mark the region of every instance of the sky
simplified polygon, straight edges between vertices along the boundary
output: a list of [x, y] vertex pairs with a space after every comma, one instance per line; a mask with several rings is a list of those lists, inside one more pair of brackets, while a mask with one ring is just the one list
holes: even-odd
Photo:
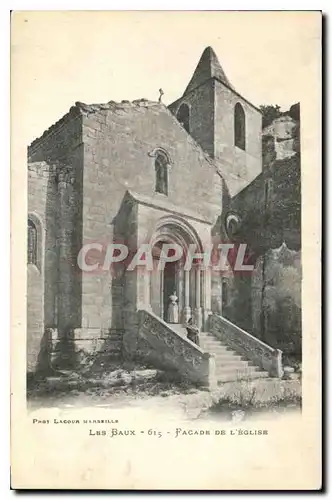
[[159, 94], [158, 89], [162, 88], [164, 92], [163, 102], [167, 105], [181, 96], [191, 77], [205, 47], [212, 46], [230, 82], [239, 93], [257, 106], [264, 104], [279, 104], [284, 111], [300, 100], [305, 88], [306, 75], [317, 61], [317, 51], [320, 44], [320, 14], [313, 12], [165, 12], [57, 11], [15, 12], [12, 18], [11, 64], [12, 115], [19, 116], [19, 129], [23, 143], [27, 145], [66, 113], [75, 102], [97, 103], [144, 98], [157, 101]]

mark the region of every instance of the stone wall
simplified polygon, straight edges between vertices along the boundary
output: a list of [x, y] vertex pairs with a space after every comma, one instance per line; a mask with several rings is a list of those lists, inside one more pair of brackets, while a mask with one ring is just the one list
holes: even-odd
[[[214, 129], [215, 133], [214, 142], [214, 154], [218, 162], [219, 167], [227, 183], [232, 196], [251, 183], [262, 171], [262, 145], [261, 141], [262, 119], [261, 112], [232, 90], [220, 82], [216, 81], [215, 86], [215, 120]], [[240, 103], [242, 105], [245, 115], [246, 144], [245, 151], [235, 146], [234, 140], [234, 111], [236, 103]]]
[[[264, 170], [252, 183], [231, 199], [228, 211], [236, 213], [240, 221], [232, 238], [235, 243], [247, 242], [251, 255], [251, 263], [256, 266], [254, 276], [235, 276], [233, 280], [231, 302], [226, 313], [227, 317], [232, 321], [258, 336], [267, 338], [272, 345], [276, 345], [281, 342], [285, 332], [281, 330], [296, 330], [295, 337], [300, 338], [300, 313], [301, 305], [290, 300], [288, 305], [290, 312], [286, 314], [293, 326], [288, 325], [282, 326], [278, 334], [278, 329], [271, 319], [269, 327], [264, 318], [262, 300], [262, 289], [266, 285], [268, 294], [271, 285], [267, 270], [267, 275], [261, 279], [256, 278], [261, 273], [260, 262], [263, 255], [269, 255], [284, 244], [292, 251], [299, 251], [301, 247], [301, 158], [298, 150], [300, 142], [299, 131], [299, 115], [292, 119], [287, 113], [264, 128]], [[274, 295], [282, 294], [284, 285], [281, 281], [276, 289], [272, 286]], [[288, 270], [290, 275], [294, 274], [292, 269], [279, 271], [287, 275]], [[300, 278], [293, 283], [296, 290]], [[278, 143], [286, 144], [276, 150]], [[295, 106], [299, 114], [299, 105]], [[275, 316], [274, 311], [270, 317]], [[299, 350], [297, 346], [294, 350]]]
[[41, 138], [35, 140], [28, 149], [28, 213], [40, 220], [43, 235], [39, 240], [41, 257], [39, 270], [28, 265], [28, 369], [34, 371], [47, 368], [49, 341], [46, 337], [46, 328], [58, 328], [61, 335], [66, 336], [69, 329], [80, 325], [79, 308], [80, 295], [76, 293], [80, 279], [73, 262], [73, 256], [77, 255], [76, 249], [81, 244], [79, 219], [81, 199], [80, 177], [82, 173], [81, 117], [74, 108], [67, 115], [45, 132]]
[[[124, 318], [136, 326], [136, 311], [130, 310], [132, 297], [125, 297], [125, 277], [120, 274], [115, 278], [108, 272], [82, 273], [77, 264], [78, 254], [84, 243], [99, 242], [105, 249], [108, 243], [132, 239], [135, 247], [135, 233], [137, 226], [135, 211], [131, 212], [124, 235], [118, 220], [125, 194], [128, 190], [151, 197], [156, 205], [166, 202], [181, 210], [192, 212], [211, 223], [203, 232], [205, 241], [210, 239], [211, 226], [219, 222], [222, 204], [222, 181], [212, 162], [164, 105], [142, 100], [128, 103], [86, 106], [80, 102], [64, 117], [29, 146], [29, 160], [31, 165], [44, 164], [43, 174], [32, 175], [29, 184], [29, 209], [36, 212], [44, 223], [43, 273], [29, 280], [36, 293], [30, 293], [30, 310], [43, 309], [38, 325], [38, 335], [41, 339], [45, 327], [57, 328], [60, 339], [69, 340], [75, 331], [79, 339], [89, 348], [89, 343], [114, 331], [117, 335], [127, 327]], [[168, 196], [155, 192], [155, 151], [159, 148], [165, 150], [169, 158], [169, 173]], [[45, 307], [40, 308], [41, 297], [45, 296]], [[45, 290], [45, 294], [41, 294], [41, 283]], [[51, 178], [46, 172], [53, 172]]]
[[272, 156], [266, 154], [266, 146], [263, 147], [264, 161], [264, 165], [267, 166], [274, 160], [281, 160], [292, 157], [296, 153], [300, 153], [300, 102], [290, 107], [290, 111], [283, 112], [280, 116], [276, 118], [267, 126], [263, 130], [263, 139], [265, 143], [268, 143], [269, 139], [272, 139], [271, 144], [274, 155]]
[[182, 104], [186, 104], [189, 108], [189, 114], [190, 134], [202, 148], [206, 152], [212, 157], [214, 157], [215, 151], [215, 147], [214, 143], [215, 139], [214, 134], [215, 106], [215, 102], [214, 91], [215, 83], [212, 78], [205, 83], [201, 85], [192, 91], [187, 93], [182, 97], [170, 105], [169, 108], [174, 115], [177, 116], [179, 109]]
[[[204, 151], [214, 159], [227, 183], [229, 192], [233, 196], [248, 185], [262, 170], [262, 145], [261, 141], [262, 119], [260, 111], [232, 89], [215, 78], [211, 78], [183, 96], [168, 107], [176, 117], [182, 103], [189, 105], [190, 115], [190, 133]], [[241, 103], [245, 114], [246, 132], [246, 146], [245, 151], [235, 146], [234, 129], [234, 111], [236, 103]]]
[[272, 346], [283, 350], [288, 362], [301, 359], [301, 345], [302, 341], [301, 328], [301, 253], [289, 250], [284, 243], [277, 249], [270, 250], [260, 257], [253, 272], [251, 298], [253, 306], [253, 330], [254, 334]]
[[229, 209], [239, 215], [241, 222], [236, 235], [236, 240], [247, 242], [254, 253], [258, 255], [270, 248], [277, 248], [284, 240], [291, 249], [299, 249], [301, 244], [301, 178], [300, 155], [296, 153], [289, 158], [273, 161], [253, 183], [232, 199]]
[[[56, 201], [53, 205], [53, 212], [50, 212], [46, 229], [52, 224], [56, 226], [58, 260], [56, 270], [57, 295], [56, 302], [56, 313], [57, 319], [56, 323], [60, 335], [67, 336], [67, 330], [81, 326], [80, 290], [81, 286], [81, 276], [76, 264], [77, 254], [82, 242], [82, 183], [83, 161], [82, 128], [82, 118], [78, 109], [74, 107], [58, 122], [45, 132], [43, 136], [32, 143], [29, 149], [29, 154], [31, 161], [41, 158], [54, 168], [55, 166], [57, 172], [56, 181]], [[49, 249], [45, 247], [45, 252]]]
[[56, 322], [55, 313], [56, 270], [57, 258], [55, 245], [56, 237], [55, 219], [56, 197], [56, 170], [44, 162], [29, 162], [28, 169], [28, 216], [36, 226], [37, 232], [37, 264], [28, 264], [27, 275], [27, 367], [29, 372], [45, 369], [48, 363], [47, 350], [47, 340], [45, 336], [45, 325], [53, 326]]
[[[141, 195], [150, 197], [156, 205], [166, 202], [198, 214], [203, 218], [208, 218], [216, 222], [221, 210], [222, 197], [221, 180], [214, 167], [198, 145], [193, 140], [163, 104], [140, 101], [91, 106], [80, 104], [84, 117], [83, 135], [84, 147], [83, 206], [83, 242], [96, 241], [106, 245], [118, 238], [128, 238], [130, 234], [135, 240], [135, 216], [130, 223], [132, 229], [124, 234], [119, 233], [120, 224], [118, 220], [125, 194], [129, 190]], [[108, 273], [84, 273], [82, 279], [82, 310], [83, 326], [96, 329], [100, 328], [121, 327], [121, 317], [114, 325], [112, 294], [112, 276]], [[162, 148], [170, 158], [169, 171], [168, 196], [155, 192], [155, 148]], [[128, 301], [124, 301], [124, 309], [128, 308]]]

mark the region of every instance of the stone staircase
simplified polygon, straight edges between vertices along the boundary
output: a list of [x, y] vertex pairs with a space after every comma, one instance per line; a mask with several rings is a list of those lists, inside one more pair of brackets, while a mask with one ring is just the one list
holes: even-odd
[[[264, 371], [243, 356], [237, 353], [221, 341], [216, 338], [209, 332], [200, 332], [200, 348], [204, 351], [214, 355], [215, 363], [215, 375], [218, 383], [247, 379], [267, 378], [269, 375], [267, 371]], [[176, 324], [172, 324], [171, 327], [180, 334], [186, 338], [186, 330], [182, 325]]]
[[220, 341], [207, 332], [200, 332], [200, 347], [205, 351], [215, 356], [215, 372], [218, 382], [224, 382], [245, 379], [267, 378], [269, 376], [268, 372], [262, 370], [246, 359], [232, 350]]

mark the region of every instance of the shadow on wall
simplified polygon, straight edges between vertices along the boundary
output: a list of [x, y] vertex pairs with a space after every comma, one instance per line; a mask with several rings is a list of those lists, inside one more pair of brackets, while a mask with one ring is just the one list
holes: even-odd
[[[45, 376], [53, 375], [54, 371], [51, 365], [51, 355], [50, 351], [51, 341], [51, 334], [48, 328], [44, 334], [41, 338], [39, 342], [35, 343], [35, 353], [31, 352], [27, 354], [30, 355], [30, 363], [28, 359], [27, 384], [28, 386], [35, 381], [41, 379], [45, 378]], [[31, 353], [32, 355], [36, 354], [35, 359], [31, 361]]]
[[46, 377], [59, 376], [62, 370], [73, 370], [77, 362], [78, 356], [75, 347], [75, 343], [63, 340], [57, 342], [52, 336], [53, 328], [47, 328], [39, 344], [39, 350], [36, 363], [33, 367], [33, 371], [28, 371], [27, 376], [27, 388], [31, 388], [40, 381], [45, 379]]
[[289, 250], [284, 243], [280, 248], [268, 251], [265, 255], [259, 258], [253, 277], [252, 297], [253, 311], [253, 326], [254, 334], [273, 347], [281, 349], [284, 353], [284, 361], [291, 363], [295, 360], [300, 361], [302, 353], [301, 295], [301, 256], [300, 252]]
[[301, 255], [300, 251], [289, 250], [285, 243], [278, 248], [269, 250], [256, 261], [254, 272], [230, 275], [223, 279], [227, 284], [227, 294], [222, 293], [222, 315], [227, 319], [271, 346], [282, 350], [284, 363], [292, 365], [301, 362], [302, 350], [301, 296]]
[[230, 275], [226, 278], [223, 279], [223, 302], [222, 309], [224, 317], [249, 333], [253, 333], [252, 316], [251, 290], [252, 282], [252, 276], [248, 273], [235, 273], [234, 275]]

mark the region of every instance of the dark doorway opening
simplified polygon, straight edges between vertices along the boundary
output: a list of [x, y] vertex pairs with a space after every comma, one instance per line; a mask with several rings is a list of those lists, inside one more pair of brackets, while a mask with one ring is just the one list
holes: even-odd
[[169, 298], [173, 293], [175, 291], [177, 295], [176, 278], [176, 262], [170, 262], [166, 263], [164, 271], [164, 277], [163, 284], [164, 282], [163, 291], [163, 306], [164, 304], [163, 310], [164, 314], [163, 315], [163, 319], [168, 322], [168, 307], [170, 302]]

